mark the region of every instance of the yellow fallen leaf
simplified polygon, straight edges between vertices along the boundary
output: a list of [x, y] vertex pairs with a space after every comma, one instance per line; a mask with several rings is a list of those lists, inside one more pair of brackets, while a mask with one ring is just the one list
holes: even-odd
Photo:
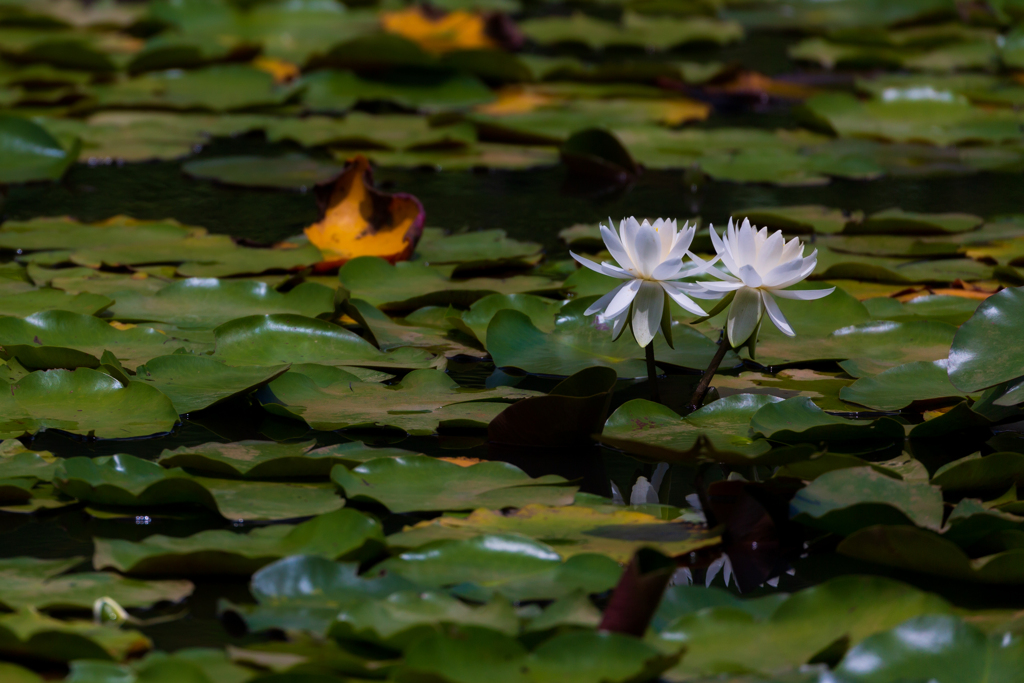
[[817, 89], [803, 85], [774, 79], [757, 72], [742, 72], [731, 80], [723, 84], [705, 87], [708, 92], [757, 97], [773, 97], [794, 100], [804, 100], [818, 93]]
[[339, 266], [358, 256], [377, 256], [392, 263], [409, 259], [422, 233], [425, 217], [422, 205], [415, 197], [407, 194], [388, 194], [374, 188], [370, 165], [366, 158], [360, 155], [350, 161], [332, 189], [323, 219], [308, 227], [304, 231], [310, 242], [323, 252], [324, 261], [315, 268], [321, 271]]
[[670, 126], [677, 126], [689, 121], [699, 121], [707, 119], [711, 111], [711, 105], [697, 101], [686, 99], [680, 99], [655, 102], [651, 105], [654, 112], [654, 118], [660, 123]]
[[296, 65], [283, 60], [267, 57], [259, 57], [252, 61], [252, 66], [269, 74], [274, 78], [275, 83], [281, 84], [289, 82], [298, 77], [301, 73], [300, 68]]
[[498, 91], [496, 101], [477, 106], [476, 111], [487, 115], [498, 116], [528, 113], [542, 107], [558, 104], [565, 99], [542, 93], [530, 88], [519, 86], [509, 86]]
[[122, 331], [130, 329], [137, 327], [137, 325], [128, 323], [124, 323], [117, 321], [112, 321], [108, 324], [114, 328]]
[[437, 16], [425, 13], [421, 8], [415, 7], [404, 10], [381, 13], [382, 25], [385, 31], [402, 36], [420, 45], [424, 50], [437, 54], [458, 50], [483, 49], [498, 49], [498, 44], [487, 35], [485, 21], [482, 15], [460, 10]]
[[475, 458], [458, 456], [454, 457], [441, 457], [437, 459], [464, 467], [468, 467], [483, 462], [482, 460]]

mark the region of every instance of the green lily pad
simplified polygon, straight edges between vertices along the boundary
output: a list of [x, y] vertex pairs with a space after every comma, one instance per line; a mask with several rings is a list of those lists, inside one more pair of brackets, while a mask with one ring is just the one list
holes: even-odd
[[[853, 645], [918, 615], [950, 613], [953, 608], [944, 599], [890, 579], [866, 576], [843, 576], [801, 591], [778, 601], [773, 611], [763, 617], [744, 610], [747, 599], [740, 605], [714, 605], [679, 617], [659, 634], [659, 639], [675, 644], [687, 643], [689, 653], [673, 670], [673, 674], [692, 676], [710, 676], [737, 671], [750, 671], [768, 675], [796, 668], [808, 663], [820, 652], [841, 639]], [[743, 639], [744, 648], [729, 647], [725, 634]]]
[[506, 599], [497, 596], [485, 605], [471, 606], [444, 593], [404, 591], [392, 594], [382, 599], [360, 602], [342, 609], [329, 629], [329, 635], [336, 639], [365, 641], [395, 649], [403, 649], [439, 629], [456, 625], [477, 627], [512, 635], [518, 630], [518, 621], [512, 607]]
[[964, 101], [917, 100], [873, 101], [863, 102], [848, 94], [823, 94], [809, 99], [805, 104], [813, 117], [825, 123], [839, 135], [886, 139], [895, 142], [922, 142], [940, 145], [971, 143], [997, 144], [1019, 139], [1020, 116], [1014, 112], [976, 107]]
[[79, 368], [75, 371], [61, 370], [38, 371], [31, 373], [0, 392], [0, 412], [4, 416], [0, 423], [0, 432], [14, 436], [46, 429], [55, 429], [102, 438], [130, 438], [170, 431], [178, 421], [178, 413], [168, 398], [155, 389], [140, 382], [129, 382], [127, 386], [107, 374], [86, 368]]
[[67, 149], [43, 128], [27, 119], [13, 116], [0, 116], [0, 179], [0, 183], [17, 183], [46, 180], [53, 181], [60, 179], [69, 167], [77, 158], [80, 145], [77, 141]]
[[969, 258], [943, 259], [897, 258], [845, 253], [824, 245], [819, 250], [818, 262], [814, 275], [821, 279], [853, 279], [904, 284], [927, 283], [949, 284], [956, 280], [971, 281], [989, 279], [994, 275], [991, 266]]
[[357, 560], [365, 559], [378, 551], [383, 542], [381, 526], [375, 519], [353, 510], [344, 509], [326, 513], [295, 526], [274, 525], [255, 528], [245, 534], [223, 530], [204, 531], [184, 538], [154, 535], [139, 542], [116, 539], [95, 538], [94, 566], [98, 568], [110, 567], [130, 575], [247, 575], [283, 557], [294, 555], [316, 556], [332, 560], [342, 558]]
[[529, 505], [514, 512], [504, 512], [485, 509], [474, 510], [470, 515], [444, 515], [428, 522], [424, 522], [388, 537], [388, 546], [395, 548], [416, 548], [432, 541], [455, 539], [468, 540], [478, 535], [515, 533], [552, 544], [563, 558], [570, 558], [581, 554], [598, 553], [625, 564], [640, 547], [654, 547], [667, 556], [679, 556], [697, 549], [719, 543], [721, 538], [710, 532], [680, 523], [666, 521], [652, 515], [625, 509], [606, 512], [576, 505], [564, 507], [546, 507], [538, 505]]
[[28, 368], [57, 368], [96, 367], [104, 351], [110, 351], [127, 368], [134, 369], [149, 359], [171, 353], [180, 348], [196, 349], [198, 345], [190, 344], [147, 327], [135, 327], [128, 329], [118, 329], [97, 317], [60, 310], [49, 310], [24, 318], [0, 317], [0, 341], [7, 357], [15, 357]]
[[360, 442], [351, 442], [315, 449], [315, 440], [295, 444], [260, 441], [242, 441], [231, 443], [213, 442], [196, 446], [182, 446], [174, 450], [165, 449], [156, 462], [168, 468], [179, 467], [219, 477], [241, 477], [253, 479], [267, 479], [287, 477], [328, 477], [334, 465], [354, 466], [379, 457], [399, 457], [408, 455], [409, 451], [396, 448], [372, 448]]
[[0, 650], [6, 657], [30, 658], [56, 662], [65, 662], [76, 659], [91, 659], [120, 661], [130, 656], [144, 652], [152, 646], [148, 638], [134, 630], [97, 625], [91, 621], [62, 621], [42, 615], [32, 610], [21, 611], [0, 615]]
[[403, 319], [394, 319], [367, 302], [357, 299], [350, 299], [343, 306], [346, 313], [357, 321], [379, 349], [386, 350], [403, 347], [414, 347], [425, 348], [445, 356], [464, 355], [480, 357], [486, 356], [486, 352], [470, 344], [471, 339], [460, 339], [460, 335], [446, 317], [450, 309], [437, 307], [428, 307], [419, 310], [419, 315], [408, 316]]
[[277, 378], [287, 370], [287, 366], [269, 367], [258, 366], [246, 367], [232, 367], [207, 357], [178, 354], [158, 357], [136, 368], [136, 380], [154, 387], [169, 398], [180, 415], [195, 412], [235, 397], [246, 395]]
[[854, 445], [858, 442], [875, 441], [902, 441], [905, 434], [903, 425], [893, 419], [884, 417], [876, 420], [853, 420], [830, 415], [817, 406], [808, 397], [796, 397], [763, 406], [751, 417], [750, 428], [754, 434], [770, 440], [786, 443], [805, 443], [828, 442], [833, 444], [833, 448]]
[[341, 164], [313, 159], [301, 154], [290, 154], [276, 157], [254, 156], [234, 156], [195, 160], [182, 165], [182, 171], [191, 177], [219, 182], [228, 185], [247, 187], [283, 189], [306, 189], [333, 181], [341, 174], [344, 168]]
[[881, 297], [864, 300], [864, 304], [869, 310], [873, 318], [899, 321], [930, 320], [959, 326], [966, 322], [975, 312], [980, 302], [974, 299], [958, 296], [940, 295], [936, 294], [917, 297], [907, 302], [903, 302], [886, 297]]
[[385, 101], [409, 108], [429, 112], [467, 108], [494, 100], [494, 94], [479, 79], [467, 74], [425, 74], [416, 78], [393, 77], [388, 79], [368, 77], [351, 72], [325, 69], [303, 76], [302, 83], [305, 87], [301, 101], [310, 110], [323, 113], [339, 113], [350, 109], [360, 102], [372, 102]]
[[12, 439], [0, 442], [0, 479], [25, 478], [48, 482], [52, 481], [53, 476], [56, 466], [56, 458], [47, 451], [33, 451], [25, 448], [20, 441]]
[[[315, 116], [298, 119], [268, 119], [264, 129], [269, 141], [291, 140], [307, 147], [330, 145], [347, 150], [362, 149], [383, 149], [393, 151], [406, 151], [465, 148], [477, 142], [476, 130], [468, 123], [446, 124], [433, 124], [430, 119], [418, 116], [391, 114], [372, 115], [361, 112], [352, 112], [342, 119]], [[321, 77], [325, 72], [316, 72], [308, 78]], [[358, 79], [354, 74], [345, 74], [350, 77]]]
[[511, 294], [531, 292], [551, 291], [557, 288], [557, 284], [546, 278], [535, 276], [517, 276], [506, 278], [474, 278], [459, 280], [446, 277], [445, 270], [431, 267], [419, 262], [400, 262], [392, 266], [382, 259], [374, 257], [358, 257], [345, 264], [339, 271], [339, 280], [354, 298], [362, 299], [383, 310], [410, 310], [429, 305], [468, 305], [489, 294], [496, 293]]
[[332, 479], [345, 493], [346, 498], [356, 501], [373, 501], [381, 503], [393, 512], [440, 510], [465, 510], [483, 507], [491, 508], [520, 507], [530, 504], [571, 505], [576, 488], [555, 474], [532, 478], [515, 466], [500, 462], [485, 462], [464, 466], [420, 455], [412, 455], [398, 458], [383, 458], [370, 461], [351, 470], [337, 466], [332, 472]]
[[383, 598], [400, 591], [415, 590], [414, 584], [394, 574], [388, 574], [374, 578], [358, 575], [358, 564], [335, 562], [322, 556], [310, 555], [291, 555], [263, 567], [253, 575], [249, 589], [259, 604], [255, 606], [236, 605], [231, 608], [245, 620], [250, 631], [258, 632], [272, 628], [290, 631], [303, 631], [325, 636], [335, 617], [344, 608], [361, 602]]
[[30, 670], [13, 664], [5, 663], [0, 663], [0, 676], [11, 683], [43, 683], [43, 679], [38, 675]]
[[952, 341], [948, 367], [950, 381], [959, 389], [966, 391], [977, 391], [1024, 375], [1024, 358], [1016, 341], [1018, 332], [1024, 322], [1024, 288], [1008, 288], [990, 297], [980, 304], [974, 316], [960, 327]]
[[847, 535], [874, 524], [893, 525], [915, 525], [936, 530], [942, 527], [943, 510], [942, 490], [925, 482], [901, 481], [879, 473], [870, 468], [847, 468], [823, 474], [797, 493], [790, 504], [790, 514], [797, 520], [814, 527]]
[[125, 217], [115, 217], [98, 224], [81, 223], [68, 217], [36, 218], [25, 221], [7, 221], [0, 228], [0, 246], [11, 249], [19, 249], [28, 251], [47, 250], [78, 250], [102, 247], [112, 244], [125, 245], [146, 245], [205, 235], [205, 229], [182, 225], [174, 220], [150, 221], [139, 221]]
[[0, 574], [5, 586], [2, 602], [8, 609], [17, 610], [29, 607], [39, 609], [92, 610], [94, 601], [108, 596], [124, 607], [147, 607], [162, 601], [178, 602], [192, 593], [193, 585], [187, 581], [142, 581], [124, 578], [114, 573], [91, 572], [60, 575], [71, 566], [80, 562], [81, 558], [66, 560], [42, 560], [26, 557], [18, 557], [0, 561]]
[[18, 317], [29, 316], [36, 313], [48, 310], [62, 310], [85, 315], [95, 315], [113, 305], [113, 300], [101, 295], [85, 293], [71, 295], [56, 289], [37, 289], [15, 293], [6, 294], [0, 302], [0, 315]]
[[744, 32], [738, 24], [702, 17], [679, 19], [667, 17], [650, 18], [630, 12], [625, 13], [621, 24], [604, 21], [578, 12], [569, 17], [551, 17], [530, 19], [521, 23], [520, 28], [529, 39], [541, 45], [549, 45], [561, 43], [581, 43], [597, 50], [613, 46], [640, 47], [655, 50], [665, 50], [688, 43], [715, 43], [722, 45], [740, 40]]
[[945, 491], [994, 491], [998, 493], [1004, 492], [1010, 487], [1024, 482], [1024, 453], [996, 452], [983, 457], [979, 454], [973, 454], [946, 464], [937, 469], [930, 483], [940, 487]]
[[[564, 376], [573, 374], [587, 367], [597, 366], [612, 367], [623, 379], [646, 376], [644, 350], [636, 344], [631, 335], [625, 334], [613, 341], [610, 324], [600, 323], [596, 316], [585, 316], [584, 311], [594, 300], [587, 298], [567, 303], [558, 313], [553, 331], [546, 334], [535, 326], [526, 314], [514, 309], [498, 310], [488, 324], [486, 338], [490, 341], [488, 348], [497, 367], [515, 367], [530, 373]], [[655, 356], [658, 362], [690, 368], [706, 368], [717, 350], [715, 342], [685, 324], [674, 323], [672, 329], [674, 348], [670, 348], [661, 335], [655, 338]], [[729, 352], [723, 362], [723, 367], [728, 367], [738, 361]]]
[[981, 217], [963, 213], [931, 214], [908, 212], [898, 209], [889, 209], [884, 211], [870, 215], [861, 222], [848, 225], [845, 233], [850, 234], [922, 235], [931, 235], [954, 234], [970, 231], [980, 227], [983, 221]]
[[[855, 683], [896, 683], [916, 677], [920, 680], [970, 680], [987, 683], [1012, 680], [1024, 651], [1020, 638], [997, 634], [986, 635], [980, 629], [953, 615], [922, 615], [884, 632], [873, 635], [850, 650], [836, 668], [838, 679]], [[862, 662], [871, 662], [871, 667], [865, 667]]]
[[311, 363], [335, 366], [355, 365], [382, 368], [425, 368], [432, 365], [433, 355], [422, 349], [403, 348], [387, 352], [380, 351], [364, 339], [342, 327], [326, 321], [294, 314], [249, 315], [231, 321], [215, 328], [216, 346], [214, 357], [234, 365], [279, 365], [285, 363]]
[[602, 555], [585, 553], [573, 556], [563, 563], [550, 545], [515, 534], [487, 534], [461, 540], [436, 541], [393, 557], [380, 565], [381, 570], [420, 584], [435, 587], [450, 587], [453, 592], [470, 595], [470, 599], [485, 599], [495, 592], [515, 601], [557, 599], [579, 592], [590, 594], [605, 592], [615, 586], [623, 570], [616, 561]]
[[932, 531], [912, 526], [876, 525], [861, 529], [843, 540], [837, 548], [837, 552], [846, 556], [904, 570], [963, 581], [999, 584], [1024, 584], [1023, 572], [1024, 549], [1016, 548], [981, 557], [971, 558], [955, 543]]
[[298, 518], [337, 510], [345, 504], [331, 487], [320, 484], [259, 482], [194, 477], [179, 469], [166, 469], [155, 463], [124, 454], [94, 458], [78, 457], [64, 459], [54, 476], [55, 484], [62, 493], [92, 504], [114, 506], [196, 504], [234, 520], [274, 520]]
[[245, 683], [253, 677], [251, 670], [232, 661], [226, 652], [212, 648], [184, 648], [170, 654], [163, 652], [151, 652], [141, 659], [122, 664], [92, 660], [78, 660], [71, 663], [68, 680], [84, 683], [140, 683], [165, 677], [171, 680], [205, 683], [216, 681], [223, 683]]
[[553, 332], [555, 327], [555, 315], [561, 306], [561, 302], [527, 294], [493, 294], [484, 297], [471, 305], [468, 311], [462, 313], [461, 322], [478, 340], [486, 346], [487, 340], [487, 328], [491, 320], [499, 311], [508, 309], [520, 311], [526, 315], [534, 327], [545, 333]]
[[894, 322], [890, 321], [873, 321], [840, 328], [823, 337], [785, 337], [780, 334], [763, 338], [757, 343], [757, 362], [771, 366], [816, 360], [855, 360], [867, 371], [877, 373], [889, 368], [915, 361], [934, 361], [944, 359], [949, 355], [949, 348], [957, 329], [950, 324], [931, 321]]
[[840, 373], [832, 373], [796, 368], [791, 368], [772, 374], [752, 372], [743, 372], [736, 376], [718, 375], [712, 380], [712, 384], [722, 398], [739, 393], [746, 394], [766, 394], [785, 399], [803, 396], [811, 399], [819, 408], [829, 411], [849, 411], [850, 405], [840, 399], [840, 391], [851, 384], [852, 380], [846, 378]]
[[863, 405], [878, 410], [893, 411], [905, 408], [916, 401], [925, 401], [939, 399], [950, 399], [967, 395], [953, 386], [947, 373], [947, 362], [943, 360], [929, 362], [914, 362], [895, 367], [874, 376], [860, 378], [853, 384], [840, 390], [840, 396], [843, 400]]
[[170, 284], [149, 297], [137, 292], [117, 293], [117, 301], [111, 312], [119, 321], [150, 321], [167, 323], [184, 328], [211, 328], [247, 315], [264, 314], [296, 314], [314, 318], [334, 311], [334, 290], [316, 283], [302, 283], [283, 295], [263, 282], [191, 278]]
[[525, 242], [508, 238], [504, 230], [495, 229], [477, 231], [445, 236], [442, 231], [432, 228], [426, 228], [416, 248], [416, 257], [431, 265], [446, 264], [458, 264], [460, 268], [467, 270], [505, 267], [526, 264], [540, 256], [541, 245], [533, 242]]
[[271, 383], [268, 388], [273, 397], [261, 399], [265, 408], [276, 414], [301, 419], [315, 429], [330, 430], [349, 428], [397, 428], [413, 434], [431, 434], [440, 426], [483, 428], [513, 401], [533, 396], [534, 392], [505, 387], [486, 390], [462, 389], [449, 375], [437, 370], [424, 369], [411, 372], [399, 382], [391, 385], [342, 379], [325, 386], [319, 385], [312, 379], [296, 373], [288, 373]]
[[782, 230], [788, 234], [835, 234], [841, 232], [850, 223], [859, 222], [863, 217], [863, 212], [853, 212], [848, 215], [840, 210], [817, 205], [799, 205], [801, 206], [753, 208], [735, 211], [735, 215], [750, 219], [753, 224], [768, 227], [772, 230]]
[[702, 457], [734, 464], [749, 463], [769, 453], [772, 444], [763, 439], [755, 439], [750, 432], [750, 420], [761, 408], [783, 400], [775, 396], [747, 394], [738, 394], [714, 401], [685, 417], [681, 417], [667, 407], [641, 399], [634, 399], [619, 407], [608, 419], [603, 432], [595, 437], [599, 442], [619, 448], [646, 459], [668, 462], [694, 462]]
[[186, 71], [175, 69], [159, 72], [154, 72], [104, 85], [91, 86], [89, 91], [98, 107], [193, 109], [199, 108], [215, 111], [226, 111], [281, 104], [293, 96], [298, 91], [291, 85], [276, 85], [272, 76], [266, 72], [247, 65], [213, 65], [212, 66]]

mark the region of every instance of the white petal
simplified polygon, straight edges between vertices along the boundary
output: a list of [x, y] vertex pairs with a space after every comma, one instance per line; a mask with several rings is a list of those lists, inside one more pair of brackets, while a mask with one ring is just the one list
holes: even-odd
[[757, 257], [757, 248], [755, 231], [750, 225], [749, 221], [745, 219], [739, 231], [733, 256], [737, 265], [741, 268], [745, 265], [752, 265], [756, 263]]
[[835, 286], [830, 288], [819, 290], [772, 290], [773, 295], [788, 299], [809, 301], [819, 299], [829, 295], [835, 290]]
[[678, 283], [662, 282], [661, 286], [668, 295], [674, 301], [685, 310], [695, 315], [703, 317], [706, 313], [703, 309], [694, 302], [684, 293]]
[[795, 336], [795, 333], [769, 292], [762, 292], [762, 299], [767, 313], [770, 319], [781, 332], [788, 336]]
[[762, 285], [762, 279], [753, 265], [743, 265], [737, 274], [745, 285], [756, 289]]
[[588, 316], [598, 312], [604, 310], [612, 300], [627, 283], [624, 283], [619, 285], [601, 297], [585, 310], [584, 315]]
[[790, 241], [786, 243], [785, 247], [781, 256], [781, 261], [788, 261], [802, 256], [803, 252], [803, 245], [798, 237], [794, 237]]
[[635, 299], [633, 308], [632, 329], [637, 342], [640, 346], [645, 347], [653, 340], [660, 326], [663, 311], [665, 294], [661, 286], [655, 283], [644, 281]]
[[710, 291], [727, 292], [737, 290], [745, 287], [744, 283], [737, 281], [702, 281], [701, 285]]
[[[711, 242], [722, 261], [731, 273], [737, 271], [736, 263], [732, 256], [731, 248], [728, 242], [719, 237], [714, 225], [709, 225], [708, 229], [711, 233]], [[730, 217], [728, 229], [732, 230], [732, 220]]]
[[617, 338], [619, 335], [628, 319], [628, 309], [613, 320], [613, 325], [612, 334], [613, 338]]
[[683, 229], [677, 234], [669, 251], [668, 257], [675, 257], [682, 258], [687, 252], [691, 244], [695, 233], [695, 228], [688, 225], [684, 225]]
[[766, 273], [779, 265], [779, 261], [785, 245], [785, 241], [781, 231], [777, 231], [766, 239], [764, 244], [759, 249], [756, 267], [759, 272]]
[[596, 272], [603, 274], [602, 266], [584, 257], [582, 257], [570, 251], [570, 256], [582, 265]]
[[620, 232], [621, 242], [632, 263], [639, 271], [640, 263], [635, 252], [635, 244], [637, 235], [640, 229], [640, 225], [634, 217], [624, 218], [620, 223]]
[[737, 347], [743, 344], [755, 330], [763, 313], [761, 296], [757, 290], [744, 287], [736, 291], [735, 297], [730, 305], [727, 323], [727, 332], [729, 340], [733, 347]]
[[604, 261], [600, 266], [600, 272], [603, 274], [620, 279], [634, 279], [638, 276], [635, 273], [629, 272]]
[[623, 285], [622, 287], [606, 308], [604, 314], [605, 318], [614, 318], [626, 311], [636, 296], [643, 281], [639, 280], [631, 280]]
[[661, 246], [659, 238], [653, 227], [648, 224], [644, 224], [639, 228], [633, 248], [636, 256], [635, 262], [639, 273], [649, 278], [661, 261]]
[[612, 257], [615, 259], [619, 266], [625, 269], [635, 269], [635, 265], [631, 260], [629, 255], [623, 247], [621, 240], [614, 230], [601, 224], [600, 231], [605, 245]]
[[785, 288], [794, 285], [810, 276], [813, 272], [816, 266], [816, 257], [814, 253], [810, 257], [794, 260], [793, 263], [800, 264], [800, 270], [796, 272], [787, 273], [784, 277], [778, 277], [774, 278], [773, 283], [770, 287], [775, 288]]
[[679, 258], [670, 258], [657, 265], [649, 277], [654, 280], [670, 280], [676, 277], [683, 266], [683, 261]]
[[665, 219], [659, 218], [653, 224], [656, 233], [658, 234], [661, 246], [661, 257], [663, 260], [667, 258], [676, 237], [676, 231], [674, 223]]

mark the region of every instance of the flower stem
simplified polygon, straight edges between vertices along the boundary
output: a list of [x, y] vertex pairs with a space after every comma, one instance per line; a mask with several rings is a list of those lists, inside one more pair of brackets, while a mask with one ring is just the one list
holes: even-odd
[[719, 347], [697, 386], [693, 395], [690, 400], [690, 407], [691, 411], [700, 408], [714, 375], [728, 350], [729, 346], [724, 336], [719, 342]]
[[653, 339], [645, 348], [646, 360], [648, 375], [648, 379], [651, 389], [651, 400], [657, 403], [661, 403], [657, 382], [657, 372], [655, 364], [654, 349]]

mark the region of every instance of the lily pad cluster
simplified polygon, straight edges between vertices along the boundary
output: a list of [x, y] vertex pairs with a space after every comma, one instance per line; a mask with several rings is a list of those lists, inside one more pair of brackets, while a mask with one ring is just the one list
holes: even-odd
[[[998, 186], [1024, 169], [1024, 3], [938, 0], [727, 0], [340, 2], [333, 0], [156, 0], [147, 3], [9, 0], [0, 3], [0, 201], [0, 380], [0, 680], [32, 683], [413, 681], [847, 683], [1017, 681], [1024, 656], [1020, 588], [1024, 581], [1024, 213], [992, 211], [965, 196], [935, 208], [909, 193], [867, 205], [845, 198], [861, 188], [938, 176]], [[432, 204], [393, 178], [473, 179], [468, 170], [503, 169], [482, 179], [512, 185], [560, 163], [568, 204], [582, 183], [587, 204], [617, 203], [647, 169], [698, 227], [691, 248], [704, 257], [713, 249], [707, 226], [729, 218], [697, 204], [703, 187], [737, 200], [731, 214], [805, 241], [818, 255], [806, 288], [836, 290], [819, 301], [777, 301], [796, 336], [765, 326], [747, 349], [726, 353], [702, 406], [687, 405], [695, 384], [720, 347], [725, 318], [670, 308], [653, 344], [661, 402], [652, 397], [643, 349], [584, 312], [616, 283], [569, 260], [556, 240], [599, 262], [606, 259], [597, 225], [559, 223], [525, 190], [517, 208], [540, 226], [531, 234], [432, 218]], [[320, 205], [320, 218], [274, 244], [110, 195], [75, 218], [50, 207], [60, 194], [87, 197], [100, 173], [127, 178], [158, 168], [216, 196], [285, 197]], [[825, 200], [810, 195], [837, 178], [845, 189]], [[374, 187], [373, 167], [397, 187]]]

